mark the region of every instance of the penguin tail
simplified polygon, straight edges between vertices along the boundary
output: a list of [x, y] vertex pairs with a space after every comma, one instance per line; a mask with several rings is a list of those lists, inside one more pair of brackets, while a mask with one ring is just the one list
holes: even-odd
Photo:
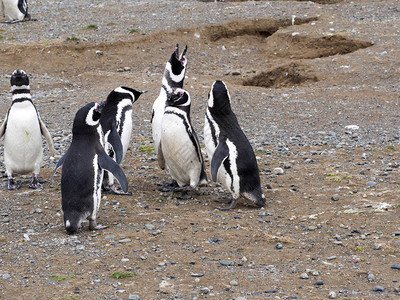
[[74, 213], [72, 214], [65, 214], [64, 212], [64, 222], [66, 233], [70, 235], [76, 233], [80, 227], [81, 219], [78, 215]]

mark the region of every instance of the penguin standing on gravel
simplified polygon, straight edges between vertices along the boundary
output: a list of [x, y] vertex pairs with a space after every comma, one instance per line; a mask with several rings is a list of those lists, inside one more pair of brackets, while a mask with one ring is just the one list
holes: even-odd
[[204, 136], [207, 154], [211, 160], [211, 172], [213, 181], [221, 183], [232, 195], [233, 198], [228, 201], [229, 206], [219, 208], [225, 210], [234, 208], [240, 195], [253, 202], [258, 207], [264, 206], [266, 200], [261, 188], [258, 166], [253, 150], [248, 140], [239, 125], [236, 117], [231, 108], [231, 99], [227, 88], [223, 81], [217, 80], [214, 83], [209, 94], [208, 103], [205, 119]]
[[26, 21], [30, 21], [31, 20], [31, 16], [28, 12], [28, 5], [27, 0], [0, 0], [0, 13], [5, 17], [9, 18], [9, 21], [5, 22], [7, 23], [14, 23]]
[[207, 185], [207, 177], [205, 172], [203, 159], [198, 138], [192, 126], [190, 118], [190, 108], [191, 102], [189, 92], [179, 88], [174, 89], [172, 93], [168, 93], [165, 111], [162, 121], [161, 132], [161, 141], [159, 149], [159, 155], [173, 179], [177, 182], [180, 187], [187, 186], [194, 188], [200, 185]]
[[[129, 145], [132, 131], [132, 105], [141, 95], [148, 91], [140, 91], [127, 87], [118, 87], [109, 94], [105, 102], [104, 102], [100, 119], [100, 123], [104, 133], [105, 139], [105, 148], [107, 153], [119, 164], [125, 156]], [[111, 189], [115, 194], [124, 194], [119, 187], [115, 187], [113, 176], [107, 171], [104, 172], [103, 188], [107, 190]]]
[[[151, 122], [152, 124], [152, 133], [154, 144], [154, 148], [157, 156], [159, 152], [160, 141], [161, 137], [161, 131], [162, 121], [167, 100], [167, 93], [172, 93], [172, 90], [178, 88], [182, 88], [185, 76], [187, 62], [186, 55], [187, 47], [186, 45], [180, 56], [179, 53], [179, 45], [177, 44], [174, 52], [171, 56], [166, 65], [162, 81], [162, 85], [159, 96], [158, 96], [153, 105]], [[161, 169], [165, 168], [163, 161], [159, 159], [159, 165]]]
[[12, 104], [8, 111], [4, 121], [0, 128], [0, 139], [4, 134], [4, 158], [8, 180], [8, 190], [20, 189], [20, 185], [14, 182], [13, 173], [23, 174], [33, 172], [33, 177], [29, 187], [35, 189], [42, 187], [38, 178], [43, 156], [43, 148], [41, 135], [45, 136], [52, 158], [55, 152], [52, 139], [50, 134], [31, 99], [29, 80], [28, 76], [23, 70], [17, 69], [12, 73], [10, 82], [12, 91]]
[[106, 227], [96, 224], [96, 216], [100, 205], [101, 197], [101, 189], [103, 177], [103, 171], [106, 170], [113, 174], [119, 182], [124, 192], [128, 190], [128, 182], [122, 170], [119, 166], [104, 150], [104, 137], [102, 129], [99, 123], [101, 112], [101, 107], [96, 103], [92, 102], [79, 109], [74, 118], [72, 133], [72, 141], [70, 146], [66, 153], [60, 159], [53, 173], [53, 177], [58, 167], [63, 165], [61, 179], [62, 208], [64, 216], [64, 221], [65, 229], [68, 234], [73, 234], [79, 229], [83, 220], [89, 219], [89, 230], [102, 229]]

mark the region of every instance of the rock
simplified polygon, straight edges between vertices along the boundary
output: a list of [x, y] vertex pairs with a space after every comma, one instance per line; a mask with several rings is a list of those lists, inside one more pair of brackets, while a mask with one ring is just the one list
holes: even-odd
[[391, 267], [391, 269], [395, 269], [400, 270], [400, 264], [393, 264]]
[[150, 230], [154, 230], [156, 228], [153, 224], [149, 223], [146, 223], [145, 226], [146, 229]]
[[334, 194], [333, 196], [332, 194], [331, 200], [336, 201], [337, 201], [341, 198], [340, 197], [338, 194]]
[[233, 266], [234, 264], [234, 262], [226, 260], [221, 259], [220, 261], [219, 259], [219, 263], [224, 266]]
[[278, 242], [275, 247], [277, 249], [282, 249], [283, 246], [282, 243]]
[[128, 300], [140, 300], [140, 297], [138, 295], [134, 294], [130, 294], [128, 298]]
[[193, 273], [192, 271], [191, 276], [192, 277], [202, 277], [205, 275], [202, 273]]
[[275, 293], [278, 291], [275, 289], [268, 289], [270, 290], [266, 290], [265, 293]]
[[279, 167], [275, 168], [272, 172], [272, 174], [277, 175], [282, 175], [284, 174], [284, 170], [282, 168]]
[[317, 280], [315, 284], [319, 286], [324, 284], [324, 281], [322, 280]]
[[234, 280], [231, 280], [230, 283], [231, 286], [238, 286], [238, 281]]
[[331, 290], [328, 294], [328, 298], [331, 299], [335, 299], [337, 296], [336, 292], [332, 291]]
[[309, 275], [306, 273], [301, 273], [300, 276], [301, 279], [309, 279]]
[[7, 273], [6, 273], [2, 275], [3, 279], [7, 279], [11, 278], [11, 275]]
[[368, 272], [368, 277], [367, 277], [369, 282], [374, 281], [375, 280], [375, 276], [370, 272]]
[[373, 292], [384, 292], [385, 288], [384, 290], [384, 287], [377, 285], [379, 286], [375, 286], [373, 290], [375, 291]]
[[367, 184], [369, 187], [374, 187], [377, 183], [373, 181], [368, 181]]

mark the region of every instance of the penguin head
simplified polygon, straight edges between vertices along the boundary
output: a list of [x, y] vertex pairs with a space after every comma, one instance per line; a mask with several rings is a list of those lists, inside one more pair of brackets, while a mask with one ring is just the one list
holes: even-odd
[[167, 106], [176, 106], [174, 107], [183, 106], [190, 106], [191, 102], [190, 96], [188, 92], [185, 90], [180, 88], [176, 88], [178, 89], [175, 89], [171, 92], [167, 93]]
[[109, 102], [119, 102], [123, 99], [129, 98], [133, 104], [138, 98], [139, 100], [140, 95], [147, 92], [147, 90], [139, 91], [128, 87], [122, 86], [115, 89], [111, 92], [107, 98], [108, 103]]
[[[177, 44], [174, 52], [171, 56], [168, 62], [170, 66], [171, 71], [173, 75], [178, 76], [185, 73], [185, 69], [187, 64], [186, 53], [187, 49], [187, 45], [185, 47], [181, 54], [179, 56], [179, 44]], [[168, 64], [167, 67], [168, 69]]]
[[29, 79], [25, 71], [20, 69], [17, 69], [12, 73], [10, 81], [11, 85], [13, 88], [24, 87], [29, 89]]
[[91, 102], [79, 109], [75, 116], [73, 126], [73, 134], [78, 134], [83, 133], [85, 132], [85, 128], [90, 128], [97, 127], [99, 123], [99, 120], [101, 115], [102, 105], [96, 104], [98, 103]]
[[213, 83], [208, 99], [208, 107], [211, 112], [221, 114], [227, 114], [231, 112], [231, 101], [229, 92], [224, 82], [218, 79]]

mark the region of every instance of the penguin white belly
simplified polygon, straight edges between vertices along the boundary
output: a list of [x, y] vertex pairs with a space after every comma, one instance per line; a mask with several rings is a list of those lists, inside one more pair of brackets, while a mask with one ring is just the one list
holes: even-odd
[[165, 114], [162, 121], [162, 129], [161, 136], [162, 152], [165, 160], [166, 166], [172, 177], [181, 186], [189, 185], [194, 188], [198, 185], [201, 169], [201, 164], [198, 158], [196, 150], [190, 137], [186, 131], [186, 129], [182, 122], [182, 119], [176, 115], [172, 114]]
[[99, 168], [98, 160], [98, 156], [97, 153], [94, 157], [93, 162], [94, 173], [93, 188], [93, 211], [90, 217], [91, 217], [92, 220], [96, 220], [97, 212], [100, 206], [101, 198], [101, 189], [103, 178], [104, 169]]
[[132, 132], [132, 110], [128, 110], [127, 112], [126, 110], [124, 122], [121, 134], [121, 141], [123, 148], [123, 152], [122, 159], [124, 158], [127, 152], [129, 145]]
[[24, 15], [18, 8], [18, 0], [3, 0], [4, 10], [3, 14], [11, 20], [22, 20], [24, 19]]
[[30, 172], [39, 173], [43, 155], [43, 151], [41, 133], [40, 127], [36, 110], [31, 103], [24, 102], [14, 104], [8, 115], [7, 126], [5, 134], [4, 151], [4, 158], [6, 167], [10, 174], [14, 173], [25, 174]]
[[165, 107], [165, 105], [167, 97], [165, 90], [162, 88], [159, 95], [155, 101], [153, 105], [153, 115], [154, 113], [152, 120], [152, 134], [154, 143], [154, 147], [156, 154], [158, 154], [158, 150], [161, 138], [161, 131], [162, 123]]
[[234, 199], [239, 198], [240, 194], [240, 178], [237, 171], [237, 166], [236, 162], [237, 158], [237, 150], [234, 144], [228, 139], [226, 141], [229, 151], [229, 164], [229, 173], [226, 169], [223, 161], [220, 167], [217, 174], [217, 181], [224, 185], [224, 186], [232, 195]]
[[[204, 141], [207, 154], [210, 161], [211, 161], [213, 155], [216, 149], [216, 147], [214, 143], [214, 138], [218, 141], [219, 135], [219, 131], [215, 123], [214, 127], [212, 123], [210, 126], [210, 121], [213, 122], [213, 120], [207, 111], [207, 114], [205, 118], [204, 129]], [[212, 125], [214, 129], [214, 133], [211, 129]], [[213, 133], [215, 136], [216, 137], [213, 137]], [[208, 119], [207, 117], [208, 114]]]

